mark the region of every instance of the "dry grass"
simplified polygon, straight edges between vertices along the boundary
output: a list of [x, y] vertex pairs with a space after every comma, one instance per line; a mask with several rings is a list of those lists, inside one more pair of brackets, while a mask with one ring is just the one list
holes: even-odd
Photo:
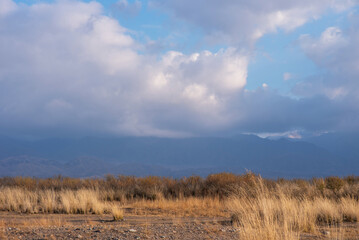
[[334, 226], [338, 226], [344, 221], [357, 221], [359, 212], [358, 201], [352, 198], [331, 199], [320, 196], [313, 198], [307, 196], [295, 197], [285, 194], [282, 186], [276, 185], [269, 188], [265, 185], [263, 179], [258, 178], [251, 187], [252, 191], [244, 191], [240, 188], [237, 193], [233, 195], [232, 200], [228, 202], [227, 207], [232, 213], [232, 221], [242, 229], [239, 234], [241, 239], [274, 239], [281, 239], [286, 240], [299, 239], [301, 233], [317, 233], [318, 225]]
[[113, 217], [114, 222], [115, 221], [119, 221], [124, 219], [124, 212], [122, 208], [121, 208], [117, 205], [113, 205], [111, 209], [111, 213]]
[[162, 197], [154, 200], [140, 199], [126, 200], [121, 203], [122, 208], [119, 207], [119, 202], [104, 200], [103, 193], [98, 190], [81, 189], [79, 190], [62, 190], [58, 191], [50, 190], [44, 190], [32, 191], [16, 187], [14, 188], [6, 187], [0, 189], [0, 211], [9, 211], [23, 213], [55, 213], [78, 214], [100, 214], [109, 213], [113, 214], [116, 219], [115, 215], [123, 215], [123, 207], [135, 209], [134, 214], [149, 214], [155, 215], [162, 214], [180, 216], [226, 216], [224, 212], [225, 208], [224, 200], [221, 200], [217, 197], [193, 197], [174, 199], [166, 199]]
[[58, 226], [58, 227], [66, 225], [67, 223], [64, 219], [60, 217], [58, 218], [48, 218], [44, 217], [44, 218], [37, 219], [30, 225], [30, 223], [27, 224], [29, 224], [28, 226], [39, 226], [43, 227], [52, 226]]
[[359, 218], [359, 202], [356, 200], [352, 198], [342, 198], [339, 205], [340, 209], [341, 212], [343, 216], [343, 220], [347, 222], [358, 222]]
[[0, 239], [6, 239], [5, 231], [6, 227], [6, 224], [4, 220], [0, 220]]
[[5, 211], [11, 211], [23, 213], [49, 213], [86, 214], [90, 213], [99, 214], [109, 212], [109, 208], [108, 204], [100, 199], [100, 194], [98, 191], [86, 189], [76, 190], [64, 190], [60, 191], [46, 190], [32, 191], [16, 187], [14, 188], [6, 187], [0, 189], [0, 210]]
[[161, 198], [161, 199], [149, 201], [147, 200], [139, 200], [131, 202], [124, 206], [130, 208], [135, 208], [137, 214], [169, 215], [180, 216], [228, 216], [225, 210], [225, 202], [228, 200], [221, 200], [218, 198], [212, 198], [208, 197], [202, 198], [188, 197], [190, 198], [171, 199], [173, 200]]
[[98, 191], [83, 189], [81, 190], [73, 191], [69, 190], [61, 191], [59, 193], [59, 211], [63, 211], [65, 213], [78, 213], [83, 214], [83, 213], [87, 214], [89, 213], [100, 214], [108, 212], [108, 207], [100, 198], [100, 194]]
[[331, 236], [337, 239], [345, 238], [346, 234], [340, 227], [343, 222], [357, 223], [359, 219], [359, 177], [340, 178], [336, 177], [329, 177], [324, 179], [300, 180], [302, 179], [288, 180], [280, 179], [276, 181], [263, 179], [253, 174], [238, 175], [223, 173], [209, 176], [205, 179], [198, 177], [183, 178], [178, 180], [156, 177], [138, 178], [121, 176], [117, 178], [109, 176], [105, 179], [84, 179], [57, 178], [44, 180], [28, 178], [7, 178], [0, 179], [0, 211], [7, 211], [27, 213], [112, 214], [114, 220], [122, 220], [124, 216], [124, 209], [129, 209], [126, 214], [145, 215], [188, 216], [203, 216], [212, 217], [217, 216], [232, 217], [233, 222], [240, 227], [239, 235], [240, 239], [284, 239], [288, 240], [299, 239], [301, 234], [306, 233], [321, 235], [319, 229], [336, 227]]

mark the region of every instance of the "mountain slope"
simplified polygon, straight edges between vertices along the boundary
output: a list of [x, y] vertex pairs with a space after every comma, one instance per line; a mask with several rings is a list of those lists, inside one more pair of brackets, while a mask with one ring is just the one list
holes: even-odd
[[[41, 172], [67, 175], [79, 177], [94, 176], [102, 176], [106, 173], [144, 175], [154, 174], [158, 175], [175, 176], [198, 174], [204, 175], [215, 172], [224, 171], [243, 172], [247, 169], [260, 173], [268, 177], [305, 177], [329, 175], [340, 175], [348, 173], [348, 167], [341, 167], [340, 156], [314, 144], [305, 142], [294, 142], [286, 139], [272, 140], [260, 138], [252, 135], [239, 135], [234, 137], [222, 138], [213, 137], [176, 139], [144, 137], [100, 138], [89, 137], [80, 139], [46, 139], [38, 141], [25, 141], [6, 138], [1, 138], [0, 153], [1, 159], [6, 159], [7, 164], [0, 164], [0, 172], [2, 176], [11, 174], [24, 175], [26, 169], [31, 167], [18, 162], [14, 156], [27, 156], [33, 160], [34, 168], [30, 173], [39, 177]], [[45, 159], [48, 163], [40, 163], [34, 159]]]

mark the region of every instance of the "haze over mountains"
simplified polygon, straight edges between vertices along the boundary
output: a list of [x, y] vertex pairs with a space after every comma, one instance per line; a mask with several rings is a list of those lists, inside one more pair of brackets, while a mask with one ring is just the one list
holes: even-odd
[[327, 134], [317, 137], [304, 139], [303, 141], [295, 141], [287, 139], [270, 140], [251, 135], [241, 135], [223, 138], [217, 137], [185, 138], [180, 139], [147, 137], [135, 137], [105, 138], [89, 137], [78, 139], [46, 139], [33, 141], [19, 140], [6, 137], [0, 137], [0, 176], [25, 176], [48, 177], [60, 174], [65, 176], [78, 177], [101, 177], [108, 173], [116, 175], [120, 174], [141, 176], [150, 175], [181, 177], [195, 174], [204, 176], [211, 173], [226, 171], [241, 173], [250, 170], [268, 177], [303, 177], [358, 174], [359, 170], [358, 158], [359, 154], [358, 145], [359, 139], [356, 135], [340, 134]]

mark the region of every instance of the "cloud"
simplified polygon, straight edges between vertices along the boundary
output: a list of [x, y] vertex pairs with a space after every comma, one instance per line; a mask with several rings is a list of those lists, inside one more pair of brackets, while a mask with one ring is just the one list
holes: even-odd
[[[0, 133], [11, 135], [32, 135], [41, 136], [111, 134], [122, 135], [180, 136], [233, 134], [239, 132], [285, 132], [300, 129], [311, 131], [324, 131], [343, 127], [356, 128], [359, 113], [354, 94], [344, 94], [348, 89], [333, 79], [332, 90], [336, 87], [343, 87], [343, 93], [340, 89], [335, 92], [340, 98], [316, 92], [312, 94], [307, 89], [305, 97], [298, 91], [299, 99], [282, 96], [266, 85], [253, 91], [246, 90], [247, 70], [251, 58], [248, 54], [235, 48], [225, 48], [216, 52], [204, 51], [186, 54], [176, 51], [169, 51], [161, 55], [146, 54], [146, 46], [135, 40], [130, 34], [131, 30], [125, 28], [116, 20], [104, 14], [102, 7], [98, 2], [61, 1], [53, 3], [39, 3], [29, 6], [24, 4], [18, 5], [8, 0], [0, 2], [9, 9], [2, 12], [0, 19]], [[337, 29], [330, 29], [318, 39], [308, 36], [302, 38], [302, 46], [312, 54], [313, 59], [324, 67], [332, 67], [335, 61], [322, 62], [322, 59], [327, 59], [328, 49], [336, 49], [329, 54], [347, 63], [357, 60], [358, 49], [355, 45], [357, 35], [355, 28], [347, 37]], [[351, 69], [345, 64], [339, 64], [335, 71], [341, 72], [349, 69], [348, 74], [356, 74], [355, 63]], [[327, 43], [326, 48], [315, 47], [319, 40]], [[351, 51], [347, 60], [341, 51]], [[245, 3], [244, 9], [252, 9], [251, 3]], [[353, 80], [345, 80], [349, 87]], [[265, 1], [261, 8], [266, 9], [267, 4]], [[302, 85], [314, 84], [309, 81]], [[209, 6], [216, 4], [209, 1]], [[259, 7], [256, 1], [253, 6]], [[285, 6], [293, 4], [282, 3]], [[218, 18], [219, 22], [226, 21]]]
[[16, 4], [11, 0], [3, 0], [1, 1], [0, 2], [0, 17], [4, 16], [8, 14], [9, 14], [16, 9]]
[[132, 16], [137, 15], [140, 11], [142, 7], [142, 3], [140, 1], [136, 0], [134, 2], [130, 3], [126, 0], [118, 0], [113, 6], [115, 10], [121, 13]]
[[357, 44], [359, 40], [359, 30], [358, 32], [359, 16], [352, 15], [350, 21], [350, 25], [347, 29], [343, 30], [337, 27], [330, 27], [324, 30], [319, 37], [314, 37], [309, 35], [305, 35], [300, 38], [300, 43], [303, 50], [314, 63], [321, 68], [323, 73], [309, 78], [298, 83], [293, 90], [293, 93], [299, 96], [307, 98], [315, 96], [322, 96], [332, 100], [322, 108], [330, 108], [337, 103], [341, 110], [338, 114], [339, 117], [337, 125], [337, 129], [341, 129], [349, 131], [355, 130], [359, 130], [358, 122], [359, 118], [359, 108], [357, 103], [359, 102], [359, 86], [358, 82], [359, 74], [359, 48]]
[[302, 35], [300, 39], [301, 46], [309, 57], [314, 60], [316, 64], [321, 66], [326, 67], [330, 65], [333, 65], [333, 61], [337, 61], [334, 55], [337, 55], [338, 51], [339, 50], [347, 45], [348, 41], [343, 34], [341, 29], [337, 27], [329, 27], [324, 31], [318, 39], [314, 39], [308, 35]]
[[359, 85], [357, 81], [359, 74], [359, 49], [357, 45], [359, 38], [358, 24], [359, 20], [358, 16], [351, 16], [351, 26], [345, 31], [337, 27], [330, 27], [323, 31], [318, 38], [307, 35], [302, 36], [300, 39], [300, 45], [309, 58], [317, 65], [322, 68], [325, 73], [321, 76], [317, 76], [302, 82], [293, 90], [298, 94], [306, 95], [311, 94], [322, 94], [332, 98], [352, 97], [353, 101], [357, 100], [357, 96], [359, 92]]
[[357, 1], [351, 0], [336, 0], [332, 1], [324, 0], [305, 0], [299, 1], [289, 0], [277, 0], [271, 1], [255, 0], [249, 1], [245, 0], [233, 1], [201, 0], [196, 1], [186, 0], [151, 0], [152, 5], [166, 10], [171, 13], [174, 17], [191, 23], [203, 29], [207, 35], [209, 41], [220, 43], [226, 42], [227, 44], [236, 45], [240, 43], [252, 43], [266, 34], [275, 32], [279, 30], [290, 31], [310, 21], [318, 18], [328, 10], [335, 11], [343, 11], [355, 5]]
[[103, 14], [102, 6], [95, 2], [60, 1], [53, 3], [40, 3], [29, 6], [21, 5], [0, 20], [0, 107], [0, 124], [2, 132], [11, 132], [42, 131], [62, 133], [82, 132], [84, 134], [93, 132], [135, 135], [156, 135], [177, 136], [188, 135], [225, 127], [232, 121], [228, 108], [231, 97], [241, 92], [246, 84], [248, 57], [235, 49], [224, 49], [214, 53], [206, 51], [187, 55], [179, 52], [169, 52], [160, 57], [156, 56], [139, 54], [144, 47], [130, 36], [127, 30], [114, 19]]
[[239, 115], [235, 126], [231, 129], [240, 132], [265, 133], [281, 133], [289, 131], [302, 130], [313, 132], [321, 132], [329, 130], [350, 129], [359, 128], [355, 122], [347, 126], [347, 119], [358, 119], [359, 113], [354, 103], [348, 105], [348, 99], [339, 99], [333, 100], [324, 96], [317, 95], [309, 97], [298, 99], [279, 95], [275, 90], [261, 88], [254, 91], [246, 91], [238, 100], [239, 104], [237, 106]]

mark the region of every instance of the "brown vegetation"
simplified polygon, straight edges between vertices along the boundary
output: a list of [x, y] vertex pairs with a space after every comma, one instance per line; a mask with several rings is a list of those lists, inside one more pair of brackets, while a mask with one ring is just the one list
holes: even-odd
[[[339, 189], [330, 189], [336, 193], [324, 196], [320, 194], [317, 195], [316, 184], [312, 185], [308, 182], [297, 181], [291, 182], [282, 182], [282, 184], [266, 185], [263, 179], [257, 177], [251, 191], [246, 191], [239, 189], [237, 194], [233, 195], [228, 207], [232, 212], [232, 221], [236, 224], [241, 227], [240, 236], [244, 239], [299, 239], [300, 233], [317, 233], [318, 225], [333, 226], [337, 227], [345, 221], [352, 221], [356, 222], [359, 216], [358, 199], [351, 196], [346, 196], [342, 195], [339, 197], [334, 194], [339, 194]], [[303, 189], [299, 190], [294, 182], [297, 182]], [[344, 180], [341, 179], [344, 187]], [[336, 181], [340, 178], [335, 178]], [[354, 195], [357, 196], [358, 192]]]
[[359, 218], [359, 177], [352, 176], [344, 178], [332, 177], [307, 180], [300, 179], [288, 180], [283, 179], [273, 180], [263, 179], [259, 176], [249, 173], [242, 175], [236, 175], [228, 173], [213, 174], [205, 178], [195, 176], [187, 178], [177, 179], [154, 177], [139, 178], [122, 176], [116, 177], [109, 175], [103, 179], [78, 179], [59, 177], [46, 179], [26, 178], [0, 178], [0, 210], [27, 213], [103, 214], [107, 213], [112, 214], [114, 220], [122, 220], [125, 208], [128, 214], [149, 215], [198, 216], [217, 216], [232, 217], [232, 222], [240, 227], [239, 235], [244, 239], [299, 239], [300, 233], [318, 233], [318, 226], [339, 226], [344, 222], [357, 222]]

